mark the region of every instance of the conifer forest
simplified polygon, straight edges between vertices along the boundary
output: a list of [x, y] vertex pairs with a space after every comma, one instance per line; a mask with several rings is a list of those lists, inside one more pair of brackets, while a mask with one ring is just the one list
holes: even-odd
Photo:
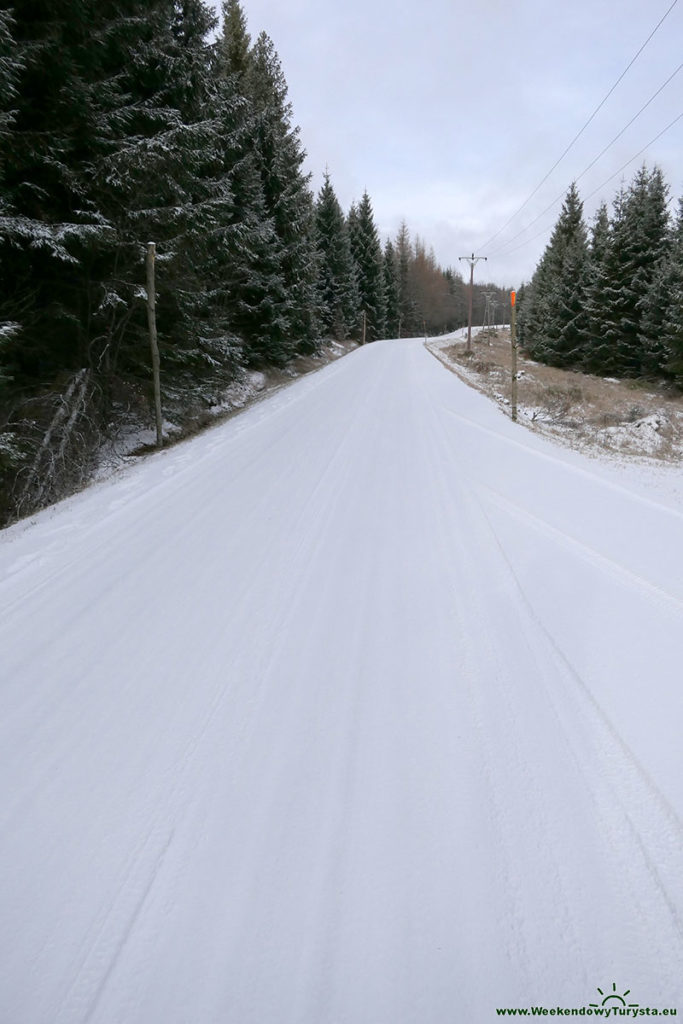
[[[72, 0], [57, 8], [43, 0], [17, 0], [0, 5], [0, 523], [27, 514], [73, 491], [91, 477], [101, 450], [124, 421], [151, 422], [152, 392], [144, 261], [149, 241], [156, 243], [156, 308], [164, 411], [181, 429], [247, 369], [287, 366], [296, 356], [317, 354], [325, 342], [436, 335], [467, 323], [467, 286], [458, 268], [439, 266], [431, 247], [402, 224], [394, 236], [381, 239], [368, 191], [345, 212], [338, 200], [329, 169], [315, 195], [281, 63], [267, 33], [251, 38], [240, 0], [224, 0], [220, 20], [202, 0], [152, 0], [145, 4]], [[683, 376], [683, 206], [672, 222], [668, 186], [659, 170], [643, 168], [615, 199], [611, 213], [604, 203], [588, 229], [578, 190], [570, 188], [553, 234], [531, 281], [519, 289], [519, 338], [527, 355], [550, 364], [616, 376], [656, 376], [676, 382]], [[498, 310], [509, 309], [507, 289], [477, 281], [474, 287], [473, 322], [484, 321], [484, 291], [495, 297]]]
[[568, 190], [555, 228], [530, 282], [519, 290], [519, 340], [526, 352], [534, 359], [555, 366], [620, 378], [664, 379], [679, 385], [683, 379], [683, 199], [679, 203], [677, 217], [670, 217], [670, 190], [659, 168], [642, 166], [628, 185], [623, 184], [614, 200], [611, 213], [603, 201], [588, 229], [583, 217], [583, 206], [575, 184]]
[[252, 40], [240, 0], [225, 0], [220, 23], [203, 0], [151, 0], [147, 4], [74, 0], [56, 7], [45, 0], [15, 0], [0, 11], [0, 522], [52, 502], [89, 479], [100, 449], [123, 416], [149, 420], [151, 405], [150, 361], [145, 282], [145, 254], [149, 241], [156, 243], [156, 305], [164, 412], [180, 423], [213, 400], [244, 368], [284, 367], [297, 355], [317, 353], [325, 339], [356, 340], [443, 332], [466, 323], [466, 290], [459, 272], [439, 267], [430, 249], [403, 224], [394, 239], [380, 240], [368, 192], [345, 213], [337, 200], [329, 172], [317, 197], [313, 194], [279, 56], [265, 31]]

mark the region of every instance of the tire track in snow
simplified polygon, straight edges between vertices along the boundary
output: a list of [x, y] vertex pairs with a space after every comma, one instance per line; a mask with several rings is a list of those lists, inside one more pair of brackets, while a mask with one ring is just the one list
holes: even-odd
[[[277, 577], [290, 576], [295, 580], [288, 604], [273, 610], [276, 615], [268, 616], [269, 640], [255, 663], [250, 653], [249, 675], [254, 691], [249, 701], [247, 714], [234, 726], [229, 761], [237, 763], [258, 731], [265, 731], [263, 719], [275, 715], [272, 704], [274, 697], [279, 711], [283, 747], [281, 755], [274, 749], [269, 755], [274, 765], [286, 760], [286, 750], [291, 741], [289, 722], [302, 710], [307, 693], [296, 679], [285, 695], [277, 695], [273, 689], [273, 671], [277, 665], [283, 641], [289, 637], [289, 626], [301, 596], [307, 592], [310, 571], [316, 566], [328, 532], [330, 519], [338, 512], [339, 502], [353, 464], [342, 454], [359, 432], [354, 419], [350, 432], [345, 432], [334, 450], [322, 476], [317, 481], [313, 491], [303, 503], [300, 521], [308, 526], [301, 533], [287, 550], [286, 562], [270, 566], [270, 572], [277, 571]], [[279, 767], [276, 772], [260, 782], [261, 791], [258, 819], [254, 827], [257, 836], [263, 827], [259, 822], [277, 821], [281, 815], [280, 806], [284, 782]], [[234, 698], [235, 694], [224, 691], [200, 737], [192, 742], [199, 753], [216, 748], [222, 722], [220, 712], [226, 698]], [[257, 601], [266, 581], [251, 577], [247, 592], [241, 591], [242, 626], [232, 627], [237, 635], [249, 630], [249, 617], [253, 612], [252, 591]], [[245, 945], [267, 942], [258, 919], [251, 916], [240, 923]], [[243, 841], [255, 850], [254, 859], [244, 863], [250, 874], [268, 872], [258, 861], [265, 853], [254, 846], [255, 840], [245, 834]], [[361, 406], [372, 405], [374, 390], [382, 384], [378, 378], [362, 397]], [[242, 884], [246, 889], [251, 884], [246, 874]], [[327, 844], [331, 850], [337, 850], [338, 841]], [[234, 670], [239, 675], [239, 657]], [[265, 856], [270, 858], [270, 847]]]
[[[108, 583], [102, 583], [103, 570], [111, 566], [111, 552], [117, 545], [116, 530], [111, 544], [102, 546], [98, 539], [93, 560], [80, 558], [63, 569], [60, 578], [63, 587], [73, 587], [79, 579], [85, 583], [77, 588], [83, 593], [82, 603], [59, 610], [58, 644], [68, 651], [74, 633], [83, 631], [83, 623], [89, 616], [100, 620], [108, 617], [101, 609], [109, 596], [121, 590], [122, 580], [115, 568]], [[29, 687], [21, 673], [21, 664], [11, 663], [7, 668], [9, 677], [21, 695], [21, 702], [13, 708], [5, 707], [5, 721], [8, 725], [15, 714], [30, 722], [32, 744], [44, 746], [35, 733], [42, 720], [50, 726], [63, 700], [63, 693], [54, 693], [47, 697], [43, 686]], [[241, 618], [246, 629], [253, 611], [250, 602], [253, 593], [264, 586], [264, 577], [273, 572], [272, 549], [279, 544], [278, 532], [266, 531], [258, 562], [253, 566], [247, 589], [233, 596], [233, 609], [225, 609], [225, 616], [232, 614]], [[215, 517], [215, 500], [221, 501], [220, 488], [211, 502], [202, 491], [193, 501], [199, 513], [191, 518], [179, 513], [171, 524], [175, 552], [185, 550], [188, 537], [196, 538], [202, 550], [206, 540], [205, 524]], [[350, 442], [348, 432], [342, 432], [333, 453], [311, 495], [300, 495], [298, 520], [288, 526], [299, 537], [297, 545], [289, 551], [288, 563], [280, 567], [281, 572], [296, 564], [301, 552], [311, 546], [311, 536], [298, 528], [309, 518], [309, 505], [336, 467], [338, 452]], [[125, 552], [140, 580], [153, 579], [155, 591], [162, 573], [169, 567], [168, 557], [144, 533], [136, 537], [136, 553]], [[73, 755], [70, 743], [65, 743], [61, 755], [52, 759], [28, 790], [19, 791], [4, 810], [3, 827], [7, 828], [16, 814], [27, 811], [29, 802]], [[291, 471], [283, 459], [281, 473], [268, 483], [258, 502], [264, 508], [269, 506], [287, 483]], [[87, 665], [79, 676], [71, 675], [68, 698], [74, 703], [86, 695], [93, 681]], [[153, 600], [144, 587], [132, 588], [136, 606], [130, 606], [128, 614], [135, 621], [147, 616]], [[187, 489], [187, 481], [181, 473], [164, 500], [172, 507], [174, 498]], [[40, 658], [41, 646], [34, 644], [22, 652], [23, 664], [33, 666]], [[45, 664], [55, 665], [54, 636], [46, 636], [43, 642]], [[85, 581], [95, 574], [99, 579], [98, 603], [94, 608]], [[374, 398], [374, 390], [361, 392], [349, 415], [353, 423], [360, 403], [368, 404]], [[117, 692], [117, 701], [125, 700], [127, 691], [136, 689], [137, 680], [133, 676]], [[286, 443], [286, 437], [294, 428], [300, 433], [301, 423], [295, 419], [272, 445]], [[51, 578], [39, 588], [51, 603], [58, 602], [58, 595], [49, 585]], [[211, 702], [209, 721], [222, 701], [219, 693]], [[211, 492], [216, 492], [212, 475], [204, 474]], [[232, 547], [237, 550], [242, 542], [239, 533], [232, 541]], [[12, 620], [3, 620], [3, 630], [13, 631]], [[241, 522], [241, 534], [251, 528], [252, 522]], [[165, 600], [173, 600], [173, 591], [167, 588]], [[165, 611], [163, 604], [156, 616], [161, 620]], [[375, 377], [375, 389], [380, 386], [381, 376]], [[273, 648], [275, 641], [271, 635], [267, 648]], [[344, 483], [341, 479], [336, 492], [341, 493]], [[143, 500], [149, 505], [153, 498], [148, 495]], [[121, 527], [118, 532], [124, 538], [127, 532]], [[29, 599], [31, 595], [22, 595], [21, 603]], [[229, 486], [234, 489], [234, 479], [231, 475]], [[287, 613], [283, 624], [276, 628], [281, 634]]]
[[[216, 721], [230, 693], [230, 686], [222, 685], [217, 688], [198, 730], [194, 732], [168, 772], [159, 793], [163, 801], [178, 813], [178, 800], [183, 796], [183, 780], [191, 778], [192, 760], [201, 750], [209, 731]], [[133, 898], [130, 886], [122, 883], [102, 925], [103, 933], [97, 940], [97, 950], [89, 956], [86, 975], [79, 974], [77, 1001], [87, 1000], [88, 988], [96, 983], [93, 977], [98, 967], [108, 975], [115, 965], [106, 966], [103, 950], [120, 950], [115, 937], [121, 917], [126, 918], [125, 908]], [[300, 495], [299, 523], [311, 518], [309, 503], [316, 504], [315, 497], [323, 489], [329, 492], [326, 482], [330, 478], [336, 487], [327, 496], [328, 504], [332, 510], [343, 488], [344, 479], [335, 479], [337, 452], [348, 442], [348, 432], [342, 432], [331, 463], [325, 465], [323, 475], [319, 478], [311, 495]], [[263, 588], [273, 568], [269, 547], [266, 542], [260, 563], [249, 578], [249, 588], [235, 596], [239, 627], [240, 607], [244, 609], [241, 629], [249, 629], [249, 617], [255, 611], [250, 596], [259, 586]], [[317, 549], [314, 540], [316, 531], [324, 530], [324, 518], [317, 518], [314, 514], [312, 531], [301, 531], [295, 546], [289, 550], [286, 568], [300, 563], [302, 554], [308, 552], [308, 561], [313, 559]], [[53, 761], [36, 781], [32, 791], [35, 796], [43, 790], [47, 780], [52, 778], [60, 763]], [[284, 462], [282, 474], [274, 481], [269, 481], [269, 487], [264, 496], [265, 504], [286, 482], [289, 472]], [[265, 655], [261, 660], [261, 675], [267, 671], [268, 667], [277, 656], [277, 643], [266, 645]], [[281, 622], [276, 626], [276, 639], [284, 633], [292, 609], [283, 605]], [[198, 525], [196, 521], [182, 525], [176, 537], [197, 531]], [[31, 796], [25, 792], [19, 807], [28, 814]], [[125, 699], [125, 689], [131, 689], [136, 685], [135, 680], [129, 680], [127, 687], [118, 690], [117, 700]], [[70, 743], [66, 743], [63, 758], [71, 759], [74, 753]], [[259, 706], [258, 690], [252, 701], [252, 719]], [[306, 573], [302, 574], [296, 586], [297, 593], [305, 586]], [[371, 391], [358, 398], [368, 404], [372, 399]], [[71, 699], [78, 699], [79, 693], [72, 686]], [[166, 738], [162, 733], [156, 739], [162, 747]], [[224, 651], [219, 648], [218, 657], [223, 661]], [[242, 725], [242, 734], [248, 725], [245, 718]], [[89, 678], [84, 672], [83, 682], [86, 686]], [[143, 567], [145, 572], [149, 571], [147, 562]], [[350, 414], [354, 411], [351, 405]]]
[[[66, 571], [79, 568], [82, 561], [81, 549], [72, 563], [62, 561], [68, 550], [66, 544], [50, 543], [48, 539], [61, 535], [67, 540], [84, 531], [87, 539], [92, 538], [90, 553], [102, 565], [106, 564], [112, 547], [123, 547], [123, 541], [130, 541], [129, 520], [118, 515], [121, 509], [140, 511], [140, 519], [162, 501], [171, 509], [186, 494], [189, 482], [215, 494], [216, 484], [210, 466], [219, 467], [227, 454], [233, 450], [238, 457], [250, 435], [266, 421], [287, 416], [292, 407], [332, 384], [337, 374], [345, 372], [340, 359], [316, 372], [299, 379], [275, 394], [266, 395], [263, 400], [228, 422], [181, 444], [150, 455], [133, 465], [124, 468], [117, 475], [39, 513], [37, 517], [58, 515], [63, 507], [72, 512], [66, 526], [47, 527], [45, 520], [41, 521], [42, 551], [5, 559], [0, 587], [12, 579], [12, 589], [17, 590], [17, 582], [11, 577], [23, 575], [29, 577], [17, 596], [3, 607], [3, 618], [43, 589], [51, 590], [57, 580], [62, 580]], [[275, 435], [270, 446], [260, 446], [261, 458], [299, 429], [296, 418], [292, 418], [284, 430]], [[0, 555], [6, 544], [9, 553], [13, 540], [31, 525], [21, 522], [0, 532]], [[95, 499], [97, 490], [112, 493], [103, 516], [88, 515], [89, 499]], [[251, 467], [247, 458], [232, 479], [234, 486]], [[200, 512], [207, 506], [199, 499], [196, 504]], [[53, 571], [48, 565], [56, 559], [58, 563]], [[39, 577], [34, 584], [29, 579], [34, 575]], [[129, 492], [122, 500], [121, 492]]]
[[[497, 577], [497, 566], [492, 566], [487, 538], [482, 533], [478, 506], [444, 430], [440, 414], [426, 392], [430, 410], [430, 426], [434, 449], [434, 474], [439, 486], [442, 510], [458, 508], [459, 532], [451, 531], [457, 545], [464, 606], [468, 609], [466, 638], [471, 669], [467, 676], [478, 683], [468, 687], [476, 722], [483, 769], [487, 780], [500, 853], [499, 862], [509, 900], [504, 914], [507, 956], [522, 976], [521, 991], [530, 991], [539, 986], [539, 935], [529, 934], [529, 893], [521, 883], [520, 860], [531, 853], [523, 838], [533, 834], [535, 847], [540, 847], [546, 891], [555, 898], [554, 911], [563, 921], [565, 942], [571, 936], [571, 960], [580, 960], [581, 934], [571, 914], [572, 889], [562, 877], [558, 855], [552, 844], [552, 825], [546, 817], [549, 808], [519, 741], [527, 727], [522, 723], [508, 663], [519, 665], [525, 662], [517, 649], [502, 653], [500, 640], [503, 624], [481, 600], [481, 579]], [[524, 792], [525, 820], [518, 820], [520, 802], [510, 790], [509, 779], [514, 780], [512, 788]], [[469, 640], [470, 636], [490, 638], [486, 650], [476, 649]], [[513, 604], [505, 610], [512, 620], [517, 621], [519, 609]], [[507, 780], [500, 779], [499, 767], [503, 753]], [[504, 1002], [515, 1003], [511, 992]]]
[[616, 493], [625, 498], [657, 511], [658, 514], [678, 520], [683, 524], [683, 512], [644, 496], [603, 477], [598, 478], [591, 472], [541, 450], [534, 445], [527, 444], [501, 431], [494, 430], [470, 417], [465, 416], [449, 408], [443, 408], [442, 413], [475, 431], [484, 434], [504, 446], [515, 449], [528, 458], [562, 466], [563, 470], [594, 484], [598, 481], [600, 486]]
[[[489, 1019], [496, 1005], [577, 999], [614, 974], [645, 998], [645, 981], [662, 983], [650, 1001], [671, 999], [662, 989], [681, 951], [678, 910], [674, 855], [679, 835], [580, 687], [583, 682], [526, 605], [523, 590], [485, 513], [493, 511], [439, 401], [440, 371], [416, 344], [363, 349], [337, 370], [339, 389], [317, 387], [310, 402], [289, 399], [271, 432], [267, 404], [238, 440], [216, 441], [200, 472], [186, 458], [170, 484], [134, 508], [164, 524], [153, 504], [164, 494], [181, 504], [186, 486], [198, 491], [167, 519], [181, 575], [166, 574], [159, 617], [125, 626], [142, 662], [167, 644], [159, 677], [122, 678], [126, 660], [102, 631], [89, 670], [109, 673], [106, 688], [71, 691], [78, 729], [63, 737], [46, 735], [39, 771], [65, 742], [70, 773], [27, 809], [26, 836], [48, 836], [44, 851], [26, 847], [27, 866], [10, 859], [13, 880], [27, 889], [11, 912], [19, 925], [3, 976], [3, 1010], [51, 1024], [59, 1011], [70, 1024], [231, 1021], [248, 1024], [410, 1024]], [[130, 568], [129, 608], [146, 610], [141, 582], [162, 564], [154, 557]], [[280, 457], [285, 435], [299, 457]], [[494, 447], [478, 452], [499, 466]], [[2, 895], [14, 898], [6, 875]], [[5, 831], [5, 850], [17, 838]]]
[[[483, 506], [482, 510], [528, 613], [528, 620], [534, 622], [552, 650], [553, 655], [570, 683], [570, 692], [580, 691], [581, 700], [572, 702], [569, 712], [561, 713], [557, 700], [558, 691], [548, 687], [547, 692], [554, 705], [565, 736], [575, 735], [575, 728], [570, 735], [565, 723], [582, 716], [591, 732], [599, 731], [601, 738], [597, 746], [607, 752], [606, 763], [611, 798], [602, 801], [604, 819], [607, 807], [618, 807], [632, 843], [638, 846], [645, 866], [661, 896], [665, 910], [670, 918], [674, 934], [672, 941], [683, 950], [683, 887], [680, 876], [680, 852], [683, 847], [683, 823], [617, 729], [574, 664], [544, 624], [528, 597]], [[590, 549], [526, 513], [521, 514], [538, 529], [544, 529], [557, 541], [576, 549], [580, 555], [625, 583], [662, 601], [671, 602], [679, 612], [683, 607], [683, 602]], [[595, 781], [586, 771], [583, 761], [576, 756], [576, 765], [584, 776], [597, 806], [602, 802]], [[643, 891], [636, 878], [631, 890], [640, 903], [643, 917], [653, 901], [639, 896]], [[521, 510], [496, 496], [497, 503], [517, 513]], [[665, 962], [666, 944], [659, 940], [660, 954]], [[624, 857], [625, 870], [630, 869], [634, 859]], [[661, 926], [662, 914], [652, 915]]]
[[88, 1024], [93, 1018], [108, 982], [116, 967], [162, 869], [164, 861], [173, 840], [173, 830], [167, 833], [156, 826], [150, 829], [142, 845], [132, 852], [117, 892], [108, 907], [102, 912], [84, 941], [84, 951], [80, 965], [76, 970], [74, 978], [54, 1018], [54, 1024]]
[[[660, 585], [649, 580], [591, 546], [540, 518], [488, 485], [478, 482], [474, 486], [485, 499], [556, 542], [573, 551], [580, 557], [613, 576], [620, 581], [635, 588], [642, 593], [646, 593], [659, 600], [672, 604], [676, 611], [683, 611], [683, 599]], [[495, 529], [490, 527], [495, 534]]]
[[[498, 504], [521, 515], [553, 537], [629, 584], [681, 609], [680, 600], [514, 505], [488, 486], [470, 478], [469, 495], [479, 509], [473, 520], [485, 523], [516, 595], [520, 623], [530, 649], [540, 655], [538, 676], [553, 711], [564, 746], [585, 784], [585, 794], [595, 807], [595, 821], [612, 839], [611, 846], [614, 858], [631, 883], [620, 887], [625, 908], [631, 900], [638, 905], [641, 920], [648, 921], [646, 946], [656, 949], [666, 984], [676, 987], [676, 997], [682, 996], [676, 965], [683, 956], [683, 931], [680, 924], [683, 893], [678, 867], [683, 840], [682, 824], [595, 699], [584, 679], [551, 635], [532, 606], [497, 535], [478, 494], [493, 497]], [[444, 433], [453, 465], [461, 461], [452, 435]], [[632, 944], [644, 942], [634, 925]], [[566, 910], [570, 906], [571, 890], [565, 889]], [[585, 727], [578, 733], [575, 725], [582, 720]], [[558, 696], [563, 695], [563, 705], [558, 704]], [[668, 927], [661, 927], [668, 918]]]

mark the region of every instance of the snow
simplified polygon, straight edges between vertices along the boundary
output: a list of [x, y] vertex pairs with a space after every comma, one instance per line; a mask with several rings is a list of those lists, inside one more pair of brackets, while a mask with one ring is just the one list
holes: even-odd
[[243, 377], [224, 390], [219, 400], [210, 407], [210, 414], [216, 416], [244, 406], [266, 387], [267, 381], [265, 374], [258, 371], [246, 372]]
[[15, 322], [7, 322], [3, 323], [0, 323], [0, 342], [6, 341], [12, 338], [20, 329], [20, 325]]
[[[92, 476], [93, 480], [103, 480], [134, 460], [132, 454], [144, 448], [153, 448], [156, 444], [156, 428], [143, 426], [131, 416], [127, 423], [125, 419], [119, 426], [112, 438], [102, 445], [98, 453], [97, 465]], [[172, 439], [182, 431], [180, 426], [164, 418], [162, 422], [162, 436], [166, 439]]]
[[530, 433], [440, 365], [419, 340], [369, 344], [183, 444], [156, 454], [0, 535], [2, 685], [0, 689], [0, 1020], [13, 1024], [437, 1024], [493, 1021], [496, 1007], [585, 1006], [612, 981], [642, 1005], [673, 1007], [683, 1002], [683, 772], [681, 658], [683, 582], [679, 559], [683, 504], [679, 470], [665, 466], [622, 467], [586, 458]]
[[663, 439], [661, 432], [665, 422], [664, 416], [654, 413], [643, 417], [629, 424], [622, 424], [618, 426], [604, 428], [603, 433], [609, 437], [611, 444], [615, 447], [630, 447], [636, 437], [641, 448], [649, 453], [656, 453], [662, 445]]

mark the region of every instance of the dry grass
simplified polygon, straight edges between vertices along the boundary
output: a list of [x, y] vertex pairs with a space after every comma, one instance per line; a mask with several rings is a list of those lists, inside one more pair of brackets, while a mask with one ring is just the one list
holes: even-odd
[[[683, 395], [671, 386], [647, 381], [620, 381], [542, 365], [519, 355], [518, 360], [518, 422], [577, 447], [675, 461], [683, 457]], [[445, 346], [441, 343], [429, 343], [430, 350], [463, 379], [509, 410], [511, 366], [511, 351], [509, 331], [500, 329], [494, 336], [474, 338], [472, 354], [466, 354], [464, 341]]]

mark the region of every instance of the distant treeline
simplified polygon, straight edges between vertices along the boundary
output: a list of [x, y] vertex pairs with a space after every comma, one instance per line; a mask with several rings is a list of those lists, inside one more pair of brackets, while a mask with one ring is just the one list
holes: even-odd
[[[157, 243], [157, 315], [165, 408], [180, 420], [189, 408], [209, 404], [243, 367], [282, 366], [298, 355], [314, 353], [325, 338], [359, 338], [364, 320], [367, 339], [441, 332], [460, 326], [466, 319], [465, 287], [458, 272], [441, 269], [420, 239], [412, 243], [404, 224], [394, 240], [381, 247], [368, 194], [344, 216], [328, 176], [316, 200], [302, 167], [305, 156], [287, 97], [287, 86], [274, 45], [265, 32], [252, 42], [239, 0], [224, 0], [220, 27], [203, 0], [68, 0], [58, 5], [43, 0], [0, 1], [0, 521], [52, 501], [87, 478], [102, 443], [123, 415], [148, 416], [150, 375], [144, 261], [148, 241]], [[475, 320], [484, 305], [476, 299]]]
[[[360, 337], [364, 317], [366, 326], [366, 340], [434, 335], [454, 330], [467, 322], [468, 289], [458, 271], [438, 266], [434, 253], [419, 237], [412, 241], [406, 223], [402, 223], [394, 239], [388, 239], [382, 250], [374, 221], [371, 199], [365, 191], [360, 204], [353, 204], [345, 217], [327, 173], [315, 204], [315, 231], [318, 265], [318, 294], [320, 302], [320, 320], [325, 336], [338, 338]], [[486, 293], [501, 319], [508, 314], [509, 291], [491, 284], [475, 284], [473, 291], [473, 323], [483, 324], [486, 307]]]
[[575, 185], [570, 187], [549, 243], [529, 284], [519, 289], [519, 342], [531, 357], [548, 364], [617, 377], [665, 378], [683, 384], [683, 199], [673, 220], [669, 211], [669, 189], [660, 170], [642, 167], [628, 187], [622, 186], [613, 203], [611, 217], [605, 202], [599, 208], [589, 231], [584, 223], [582, 203]]

